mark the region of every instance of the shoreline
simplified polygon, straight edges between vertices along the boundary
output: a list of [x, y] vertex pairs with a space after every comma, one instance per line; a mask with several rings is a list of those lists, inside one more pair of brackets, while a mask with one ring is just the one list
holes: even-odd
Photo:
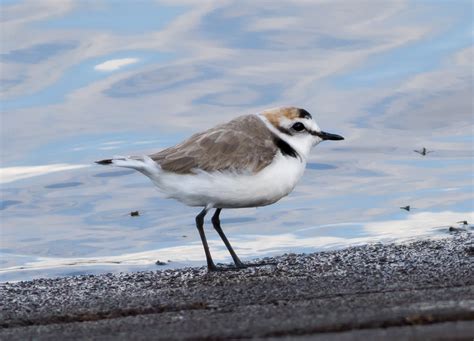
[[474, 334], [474, 245], [472, 232], [458, 232], [442, 239], [416, 241], [408, 244], [376, 244], [352, 247], [340, 250], [298, 255], [289, 254], [261, 259], [276, 264], [249, 268], [245, 270], [210, 273], [204, 268], [185, 268], [143, 272], [77, 276], [0, 284], [1, 305], [0, 310], [0, 337], [6, 339], [97, 337], [108, 339], [151, 338], [244, 338], [251, 337], [270, 338], [292, 336], [306, 337], [346, 335], [353, 337], [382, 336], [390, 329], [395, 333], [407, 333], [420, 336], [442, 336], [443, 330], [451, 331], [446, 336], [466, 337]]
[[[141, 272], [161, 270], [173, 270], [204, 266], [206, 262], [203, 255], [201, 241], [191, 245], [193, 245], [201, 257], [197, 260], [186, 257], [179, 259], [170, 255], [162, 256], [162, 248], [115, 255], [72, 257], [47, 257], [37, 256], [36, 260], [32, 255], [23, 257], [32, 257], [31, 261], [22, 264], [8, 266], [0, 269], [0, 284], [34, 280], [86, 275], [98, 275], [110, 273], [122, 273]], [[470, 232], [474, 231], [473, 225], [466, 229], [446, 225], [434, 227], [438, 234], [397, 238], [386, 238], [348, 239], [352, 242], [340, 243], [329, 242], [321, 246], [313, 247], [308, 250], [304, 249], [298, 252], [298, 248], [291, 253], [301, 253], [307, 254], [336, 251], [359, 246], [379, 244], [407, 244], [421, 240], [433, 239], [434, 240], [447, 238], [449, 235], [461, 232]], [[247, 252], [239, 255], [244, 262], [253, 262], [257, 259], [276, 257], [284, 252], [278, 253], [274, 251], [270, 252]], [[216, 257], [216, 264], [230, 262], [231, 258], [221, 241], [216, 239], [221, 248], [222, 253], [220, 258]], [[278, 247], [283, 250], [287, 250], [292, 247]], [[8, 256], [19, 257], [14, 254], [5, 254]]]

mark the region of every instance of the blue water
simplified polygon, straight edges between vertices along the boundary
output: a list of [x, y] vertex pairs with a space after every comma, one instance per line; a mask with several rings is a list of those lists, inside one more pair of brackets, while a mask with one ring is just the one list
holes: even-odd
[[[113, 156], [150, 153], [175, 144], [191, 134], [240, 115], [282, 105], [294, 105], [308, 109], [323, 129], [346, 136], [344, 141], [322, 143], [314, 149], [302, 180], [290, 195], [270, 207], [222, 211], [222, 225], [238, 254], [244, 259], [294, 252], [312, 252], [368, 243], [405, 241], [446, 236], [449, 226], [461, 226], [458, 221], [474, 221], [473, 77], [472, 1], [345, 2], [273, 4], [233, 2], [206, 4], [175, 1], [167, 6], [153, 1], [115, 1], [50, 4], [46, 2], [2, 1], [1, 88], [0, 243], [0, 282], [86, 273], [147, 270], [205, 264], [205, 258], [193, 220], [199, 210], [162, 198], [147, 178], [134, 171], [97, 166], [92, 161]], [[222, 242], [207, 222], [211, 251], [218, 262], [231, 261]], [[434, 152], [423, 157], [412, 150], [425, 147]], [[156, 260], [167, 262], [165, 266], [154, 265]], [[413, 208], [408, 212], [399, 208], [408, 205]], [[130, 212], [138, 210], [140, 215], [132, 218]]]

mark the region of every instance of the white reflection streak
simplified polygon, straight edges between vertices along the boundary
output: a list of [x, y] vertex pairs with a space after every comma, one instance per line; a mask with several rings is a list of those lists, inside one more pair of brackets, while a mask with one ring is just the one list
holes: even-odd
[[81, 168], [90, 167], [90, 165], [83, 165], [61, 164], [49, 164], [51, 165], [30, 166], [8, 167], [4, 168], [0, 168], [0, 184], [10, 183], [19, 180], [24, 179], [56, 172], [77, 169]]
[[97, 71], [114, 71], [119, 69], [127, 65], [133, 64], [138, 62], [140, 60], [137, 58], [125, 58], [121, 59], [117, 59], [109, 60], [100, 64], [95, 65], [94, 69]]
[[[116, 265], [149, 265], [154, 263], [158, 259], [172, 259], [173, 262], [205, 262], [204, 253], [200, 241], [189, 245], [177, 246], [142, 252], [106, 257], [57, 258], [39, 257], [34, 261], [26, 263], [22, 265], [0, 269], [0, 273], [22, 270], [32, 270], [63, 267], [67, 266]], [[275, 236], [259, 235], [254, 235], [246, 236], [242, 239], [235, 242], [236, 246], [236, 250], [241, 256], [253, 258], [269, 254], [270, 252], [275, 254], [292, 246], [300, 246], [303, 242], [307, 246], [315, 246], [327, 244], [334, 245], [345, 238], [332, 237], [306, 238], [303, 240], [292, 234], [280, 234]], [[208, 240], [209, 245], [213, 249], [212, 254], [214, 259], [219, 262], [224, 261], [230, 256], [220, 240]]]
[[388, 237], [394, 240], [417, 237], [427, 235], [434, 232], [438, 228], [444, 226], [446, 227], [452, 225], [457, 227], [457, 221], [464, 220], [471, 222], [474, 220], [474, 212], [461, 212], [444, 211], [440, 212], [423, 212], [411, 214], [404, 220], [394, 220], [378, 222], [373, 222], [365, 225], [364, 230], [377, 237]]

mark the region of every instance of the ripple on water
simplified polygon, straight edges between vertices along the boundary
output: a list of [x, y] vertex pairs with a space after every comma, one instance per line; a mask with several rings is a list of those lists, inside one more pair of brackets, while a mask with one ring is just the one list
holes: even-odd
[[336, 169], [337, 167], [333, 165], [321, 163], [308, 163], [306, 166], [307, 169], [316, 170], [327, 170]]
[[53, 189], [64, 188], [75, 187], [79, 186], [83, 184], [82, 182], [66, 182], [62, 183], [57, 183], [44, 186], [46, 188]]
[[0, 203], [0, 210], [2, 210], [6, 209], [11, 206], [12, 206], [23, 203], [21, 202], [23, 201], [13, 200], [1, 200]]
[[256, 218], [250, 217], [239, 217], [235, 218], [225, 218], [221, 219], [221, 223], [224, 224], [241, 223], [252, 222], [257, 220]]
[[133, 170], [126, 170], [124, 171], [115, 171], [96, 173], [98, 174], [92, 175], [95, 177], [115, 177], [128, 175], [136, 172]]

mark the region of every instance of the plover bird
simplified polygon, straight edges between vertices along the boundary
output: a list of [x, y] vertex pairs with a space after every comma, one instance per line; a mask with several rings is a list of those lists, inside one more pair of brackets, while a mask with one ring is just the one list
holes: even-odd
[[236, 268], [246, 267], [236, 254], [221, 227], [219, 216], [222, 209], [266, 206], [276, 202], [290, 193], [303, 174], [311, 148], [324, 140], [344, 140], [342, 136], [322, 131], [312, 117], [310, 113], [303, 109], [292, 107], [284, 107], [268, 110], [255, 114], [242, 116], [203, 132], [195, 134], [180, 144], [150, 155], [122, 157], [116, 157], [95, 162], [102, 165], [112, 165], [134, 169], [149, 177], [162, 193], [189, 206], [204, 207], [196, 217], [196, 224], [205, 251], [207, 266], [210, 271], [219, 270], [213, 262], [204, 231], [204, 218], [210, 209], [216, 209], [212, 219], [212, 224], [224, 243], [233, 259]]
[[424, 147], [420, 150], [414, 150], [414, 152], [418, 153], [423, 156], [425, 156], [429, 153], [431, 153], [434, 151], [429, 151]]

